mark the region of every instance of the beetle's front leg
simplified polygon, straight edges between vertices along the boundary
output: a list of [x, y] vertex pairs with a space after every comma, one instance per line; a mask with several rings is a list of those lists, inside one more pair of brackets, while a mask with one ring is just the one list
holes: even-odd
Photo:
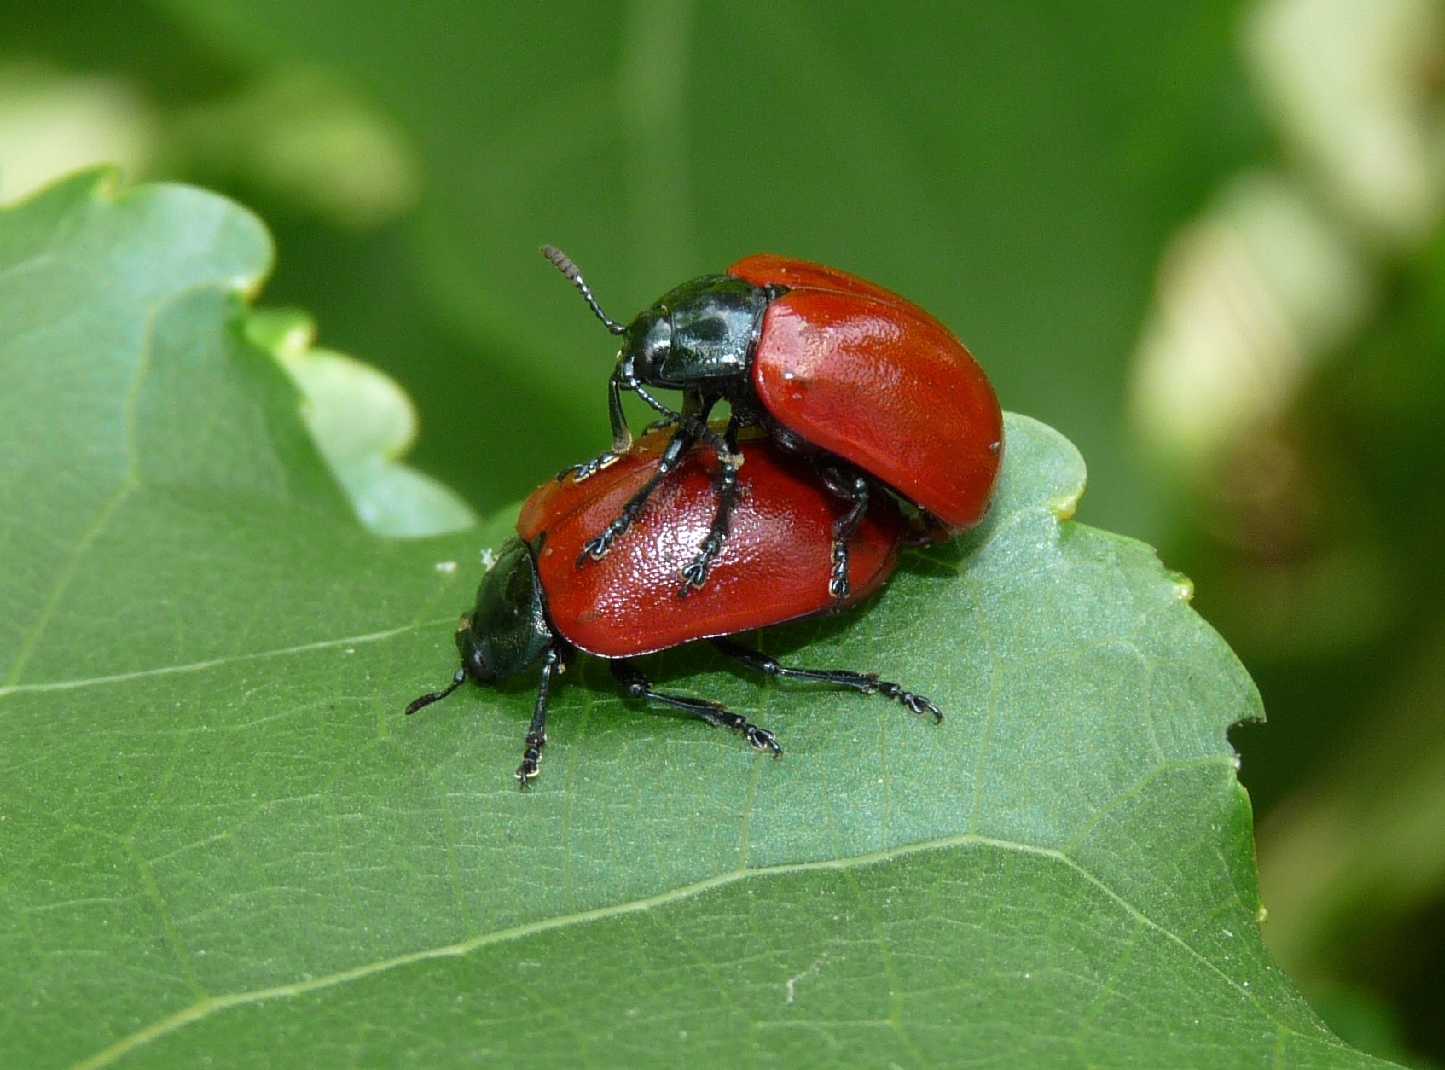
[[556, 481], [561, 482], [571, 475], [576, 483], [586, 480], [614, 463], [632, 448], [633, 438], [622, 404], [621, 393], [623, 389], [635, 389], [637, 385], [624, 376], [620, 368], [609, 378], [608, 391], [609, 419], [613, 442], [610, 449], [585, 462], [568, 466], [557, 473]]
[[673, 409], [661, 402], [649, 391], [638, 382], [628, 383], [628, 387], [646, 404], [660, 414], [665, 421], [676, 423], [686, 422], [693, 413], [696, 404], [695, 395], [689, 394], [684, 396], [684, 408], [682, 412]]
[[625, 381], [620, 367], [610, 376], [608, 390], [609, 419], [613, 440], [613, 444], [610, 452], [618, 456], [628, 453], [632, 445], [633, 437], [623, 409], [621, 394], [624, 387], [636, 389], [636, 383], [629, 380]]
[[585, 462], [568, 466], [557, 473], [556, 481], [561, 482], [570, 476], [577, 482], [581, 482], [614, 464], [622, 455], [611, 450], [607, 450]]
[[656, 488], [681, 462], [698, 437], [697, 426], [691, 422], [684, 422], [679, 428], [658, 461], [656, 471], [648, 480], [626, 503], [617, 517], [597, 536], [587, 542], [578, 560], [579, 567], [589, 560], [599, 560], [607, 554], [616, 540], [631, 526]]
[[679, 597], [684, 597], [705, 584], [709, 570], [721, 552], [730, 529], [730, 520], [737, 493], [737, 475], [741, 462], [737, 441], [740, 425], [738, 418], [734, 415], [729, 421], [722, 441], [713, 445], [718, 460], [719, 468], [715, 483], [717, 506], [713, 521], [697, 555], [680, 571], [685, 584], [679, 591]]

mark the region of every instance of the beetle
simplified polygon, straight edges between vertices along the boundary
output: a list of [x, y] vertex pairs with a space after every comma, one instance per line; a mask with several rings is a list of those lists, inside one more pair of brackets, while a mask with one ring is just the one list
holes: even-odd
[[622, 693], [740, 733], [756, 748], [782, 754], [774, 733], [715, 702], [659, 691], [630, 659], [704, 638], [741, 665], [773, 677], [814, 681], [886, 697], [941, 722], [943, 714], [931, 700], [872, 674], [848, 670], [791, 668], [728, 637], [744, 632], [853, 605], [880, 588], [895, 569], [909, 523], [891, 499], [874, 500], [856, 526], [850, 564], [850, 595], [841, 603], [825, 591], [833, 526], [846, 507], [815, 480], [804, 462], [777, 452], [762, 438], [737, 446], [745, 465], [738, 478], [731, 536], [716, 563], [713, 581], [685, 606], [676, 599], [672, 579], [696, 538], [711, 525], [712, 456], [706, 448], [689, 452], [660, 493], [666, 506], [639, 518], [631, 539], [596, 569], [577, 570], [574, 559], [599, 519], [610, 515], [659, 472], [670, 445], [662, 434], [647, 435], [593, 480], [548, 483], [532, 494], [520, 512], [516, 537], [509, 539], [480, 583], [473, 611], [462, 617], [455, 638], [462, 662], [448, 687], [418, 697], [404, 710], [409, 715], [451, 694], [467, 680], [491, 685], [540, 664], [540, 684], [517, 778], [523, 788], [539, 774], [549, 700], [556, 680], [579, 651], [607, 659]]
[[[988, 506], [1003, 458], [1003, 415], [991, 383], [969, 351], [936, 318], [903, 297], [854, 275], [815, 263], [768, 254], [745, 257], [720, 274], [697, 277], [669, 291], [625, 326], [605, 314], [574, 261], [553, 246], [543, 246], [543, 254], [573, 283], [595, 315], [621, 342], [608, 390], [612, 449], [561, 473], [585, 480], [615, 462], [633, 442], [620, 397], [632, 391], [676, 430], [656, 472], [584, 546], [577, 565], [602, 559], [635, 521], [651, 495], [697, 440], [709, 445], [719, 458], [714, 517], [694, 556], [681, 568], [683, 595], [702, 587], [729, 534], [729, 519], [737, 494], [737, 436], [741, 428], [760, 425], [780, 447], [808, 456], [824, 486], [849, 505], [833, 529], [829, 592], [845, 600], [849, 591], [848, 545], [879, 486], [917, 507], [930, 538], [951, 537], [979, 523]], [[722, 436], [707, 424], [708, 413], [723, 400], [732, 412]], [[683, 391], [683, 408], [674, 411], [653, 395], [651, 387]]]

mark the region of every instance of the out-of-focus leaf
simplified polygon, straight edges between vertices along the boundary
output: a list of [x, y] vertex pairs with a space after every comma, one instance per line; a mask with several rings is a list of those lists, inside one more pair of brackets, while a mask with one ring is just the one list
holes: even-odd
[[476, 521], [468, 507], [444, 485], [400, 462], [416, 438], [417, 420], [411, 401], [393, 380], [370, 366], [348, 356], [312, 347], [314, 329], [308, 317], [290, 310], [254, 314], [247, 323], [248, 338], [274, 354], [304, 395], [303, 414], [309, 431], [351, 500], [361, 521], [371, 530], [383, 535], [412, 536], [440, 534], [469, 527]]
[[1397, 1011], [1374, 995], [1365, 991], [1335, 986], [1313, 992], [1311, 998], [1312, 1004], [1335, 1032], [1354, 1046], [1419, 1070], [1435, 1070], [1435, 1064], [1412, 1053], [1406, 1042]]
[[39, 62], [9, 59], [0, 53], [0, 204], [16, 200], [73, 170], [103, 162], [122, 165], [134, 172], [143, 168], [154, 154], [159, 135], [155, 112], [136, 85], [120, 77], [69, 73]]
[[1349, 0], [1265, 0], [1254, 7], [1247, 22], [1245, 38], [1256, 75], [1285, 136], [1333, 209], [1355, 226], [1368, 230], [1380, 244], [1409, 249], [1427, 239], [1440, 220], [1445, 201], [1445, 116], [1440, 107], [1440, 69], [1445, 60], [1445, 16], [1436, 0], [1374, 0], [1366, 5]]
[[[1236, 52], [1238, 3], [1171, 5], [1129, 0], [1077, 10], [1066, 5], [721, 4], [646, 0], [531, 6], [442, 1], [417, 8], [374, 3], [166, 2], [165, 8], [230, 62], [265, 70], [312, 67], [367, 93], [416, 146], [423, 192], [414, 219], [359, 253], [349, 243], [315, 251], [318, 270], [285, 274], [286, 299], [305, 303], [346, 347], [366, 350], [417, 397], [429, 420], [414, 460], [475, 500], [500, 502], [524, 493], [533, 474], [478, 469], [455, 443], [487, 434], [489, 447], [514, 449], [552, 470], [598, 452], [608, 440], [601, 384], [615, 346], [536, 251], [550, 241], [575, 255], [613, 316], [627, 318], [675, 284], [754, 252], [775, 251], [830, 262], [896, 288], [935, 312], [978, 353], [1008, 405], [1038, 414], [1077, 440], [1101, 476], [1087, 509], [1116, 528], [1146, 533], [1157, 524], [1158, 486], [1147, 460], [1118, 434], [1125, 403], [1125, 365], [1150, 296], [1158, 248], [1220, 177], [1249, 159], [1259, 137]], [[416, 300], [442, 328], [421, 335], [407, 302]], [[337, 261], [356, 283], [336, 285]]]
[[1271, 942], [1287, 960], [1314, 977], [1329, 972], [1320, 968], [1338, 958], [1354, 955], [1386, 929], [1439, 897], [1445, 885], [1445, 856], [1441, 852], [1441, 829], [1445, 827], [1445, 743], [1435, 711], [1445, 690], [1445, 627], [1438, 626], [1413, 667], [1398, 683], [1396, 693], [1367, 721], [1354, 723], [1345, 751], [1316, 773], [1318, 785], [1282, 807], [1265, 829], [1262, 843], [1269, 893], [1292, 907], [1271, 929]]
[[1133, 411], [1147, 449], [1162, 464], [1183, 470], [1174, 474], [1196, 480], [1228, 451], [1287, 410], [1324, 356], [1334, 356], [1344, 341], [1359, 332], [1375, 302], [1375, 265], [1337, 224], [1323, 215], [1299, 184], [1282, 175], [1266, 172], [1241, 175], [1226, 187], [1208, 213], [1177, 235], [1161, 262], [1156, 303], [1145, 326], [1132, 375]]
[[356, 95], [313, 69], [265, 73], [224, 99], [191, 105], [177, 116], [171, 130], [171, 152], [190, 169], [260, 191], [291, 209], [348, 228], [372, 228], [409, 210], [418, 194], [419, 166], [404, 134]]

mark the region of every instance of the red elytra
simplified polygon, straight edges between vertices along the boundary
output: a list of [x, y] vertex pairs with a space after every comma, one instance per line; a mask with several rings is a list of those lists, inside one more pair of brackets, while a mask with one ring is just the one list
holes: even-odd
[[773, 419], [800, 437], [857, 465], [936, 517], [952, 533], [975, 526], [986, 511], [1001, 465], [1003, 450], [1002, 412], [991, 384], [968, 350], [938, 321], [911, 302], [875, 284], [823, 265], [771, 255], [756, 255], [734, 263], [727, 272], [756, 286], [786, 286], [788, 291], [767, 306], [751, 370], [756, 394]]
[[532, 547], [552, 623], [559, 635], [582, 650], [608, 659], [641, 655], [699, 639], [744, 632], [849, 606], [875, 592], [893, 572], [908, 525], [891, 500], [875, 500], [850, 543], [850, 595], [841, 601], [828, 594], [833, 526], [847, 507], [819, 484], [811, 467], [779, 453], [765, 441], [744, 441], [736, 504], [727, 541], [705, 587], [679, 598], [679, 572], [692, 559], [714, 516], [713, 452], [698, 447], [656, 492], [628, 535], [609, 555], [581, 570], [576, 565], [586, 543], [654, 473], [668, 436], [652, 434], [609, 467], [579, 484], [573, 479], [542, 485], [524, 504], [517, 525], [518, 536]]

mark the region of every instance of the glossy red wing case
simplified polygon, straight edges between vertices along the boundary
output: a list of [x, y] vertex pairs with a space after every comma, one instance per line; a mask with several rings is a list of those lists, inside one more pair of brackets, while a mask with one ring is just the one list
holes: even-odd
[[770, 254], [758, 254], [740, 260], [729, 267], [726, 273], [757, 286], [781, 286], [791, 289], [825, 290], [862, 296], [909, 311], [916, 316], [934, 323], [938, 322], [925, 310], [892, 291], [846, 272], [817, 263]]
[[791, 289], [767, 308], [752, 371], [756, 393], [773, 418], [806, 440], [844, 458], [878, 478], [956, 531], [974, 526], [985, 514], [1002, 461], [1002, 413], [992, 386], [971, 354], [942, 324], [910, 302], [874, 284], [825, 266], [759, 255], [733, 264], [730, 273], [759, 285], [780, 284]]
[[[656, 435], [644, 439], [627, 457], [580, 484], [571, 479], [542, 486], [526, 501], [518, 521], [518, 535], [533, 548], [552, 623], [564, 638], [586, 652], [605, 657], [640, 655], [702, 638], [747, 631], [840, 608], [828, 592], [833, 524], [847, 506], [822, 487], [810, 467], [776, 453], [764, 440], [744, 444], [736, 504], [727, 541], [704, 586], [680, 598], [681, 570], [694, 557], [715, 515], [714, 457], [710, 450], [695, 448], [677, 471], [657, 488], [640, 517], [602, 560], [576, 565], [584, 544], [615, 518], [628, 498], [654, 473], [666, 436]], [[892, 502], [877, 502], [850, 542], [851, 605], [873, 593], [892, 573], [907, 525]]]

